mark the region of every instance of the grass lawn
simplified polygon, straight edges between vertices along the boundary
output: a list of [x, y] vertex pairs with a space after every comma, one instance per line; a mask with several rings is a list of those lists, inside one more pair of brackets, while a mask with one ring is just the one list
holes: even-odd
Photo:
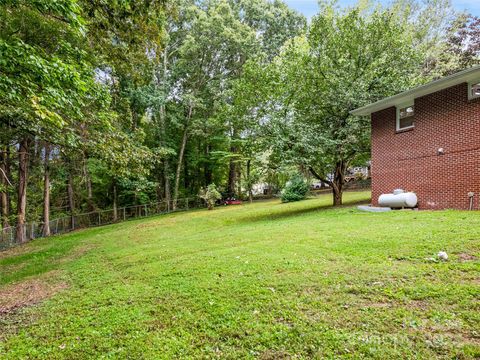
[[[0, 254], [0, 354], [0, 358], [84, 359], [89, 358], [261, 358], [265, 359], [296, 358], [473, 358], [480, 357], [480, 213], [463, 211], [366, 213], [357, 211], [355, 207], [330, 208], [331, 196], [325, 196], [286, 205], [275, 201], [152, 217], [35, 241]], [[370, 194], [365, 192], [345, 193], [346, 203], [367, 202]], [[451, 256], [446, 263], [427, 260], [444, 249]]]

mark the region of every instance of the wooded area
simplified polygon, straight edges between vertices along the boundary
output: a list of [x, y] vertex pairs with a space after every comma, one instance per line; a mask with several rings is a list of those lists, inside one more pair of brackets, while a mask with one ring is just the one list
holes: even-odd
[[[365, 164], [369, 157], [369, 121], [349, 114], [355, 108], [474, 64], [478, 61], [480, 50], [480, 18], [454, 11], [448, 0], [397, 0], [388, 8], [359, 2], [354, 8], [342, 9], [326, 2], [321, 4], [319, 14], [310, 21], [278, 0], [191, 0], [169, 1], [144, 0], [113, 2], [94, 0], [11, 0], [0, 2], [0, 180], [2, 228], [17, 225], [17, 240], [25, 241], [25, 222], [32, 221], [48, 223], [50, 218], [109, 208], [116, 208], [166, 200], [174, 209], [179, 198], [198, 195], [200, 190], [213, 183], [227, 196], [251, 198], [254, 183], [265, 182], [279, 189], [297, 172], [318, 178], [332, 187], [335, 204], [341, 204], [346, 171], [349, 167]], [[50, 233], [49, 226], [44, 226], [44, 236]]]

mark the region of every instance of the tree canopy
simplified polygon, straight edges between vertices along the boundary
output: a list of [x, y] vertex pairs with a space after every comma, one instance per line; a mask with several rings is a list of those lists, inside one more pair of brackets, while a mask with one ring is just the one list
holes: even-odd
[[0, 189], [2, 227], [17, 226], [18, 241], [25, 241], [25, 224], [30, 221], [44, 222], [44, 233], [48, 235], [49, 217], [150, 202], [165, 202], [173, 209], [181, 197], [198, 196], [200, 190], [214, 184], [225, 197], [253, 198], [253, 188], [264, 183], [269, 192], [281, 189], [290, 176], [299, 173], [317, 178], [332, 186], [335, 204], [340, 204], [346, 173], [349, 167], [366, 164], [369, 158], [369, 120], [351, 116], [350, 111], [359, 106], [475, 64], [480, 56], [480, 20], [472, 15], [456, 12], [448, 0], [423, 1], [397, 0], [388, 6], [364, 1], [347, 8], [321, 1], [319, 13], [310, 21], [279, 0], [144, 0], [138, 1], [34, 0], [0, 1]]

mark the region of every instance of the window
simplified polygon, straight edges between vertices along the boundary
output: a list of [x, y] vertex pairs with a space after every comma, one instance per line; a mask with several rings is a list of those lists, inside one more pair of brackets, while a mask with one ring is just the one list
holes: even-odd
[[473, 83], [469, 84], [469, 99], [479, 98], [480, 96], [480, 83]]
[[397, 114], [396, 129], [397, 131], [402, 130], [410, 129], [414, 127], [414, 105], [410, 105], [406, 106], [403, 106], [397, 107]]

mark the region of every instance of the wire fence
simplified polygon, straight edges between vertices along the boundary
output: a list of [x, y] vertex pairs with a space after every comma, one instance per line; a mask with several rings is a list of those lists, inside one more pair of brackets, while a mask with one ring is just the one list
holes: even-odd
[[[184, 199], [178, 199], [176, 207], [174, 207], [173, 201], [165, 201], [106, 210], [101, 210], [70, 216], [65, 216], [49, 221], [50, 235], [48, 236], [67, 233], [75, 230], [111, 224], [131, 219], [188, 210], [202, 208], [206, 206], [200, 198], [186, 198]], [[45, 223], [41, 222], [28, 222], [20, 227], [16, 226], [7, 227], [0, 230], [0, 251], [13, 247], [20, 244], [17, 238], [17, 230], [23, 232], [25, 242], [38, 238], [45, 238]]]
[[[199, 198], [185, 198], [177, 200], [177, 204], [175, 208], [172, 200], [140, 205], [137, 205], [106, 210], [99, 210], [91, 212], [62, 217], [49, 221], [50, 234], [49, 236], [67, 233], [75, 230], [111, 224], [131, 219], [194, 209], [205, 208], [205, 202]], [[21, 243], [17, 237], [17, 230], [22, 231], [26, 242], [39, 238], [45, 237], [45, 224], [42, 222], [30, 222], [25, 224], [19, 230], [17, 226], [13, 226], [0, 229], [0, 251], [13, 247]], [[358, 190], [371, 188], [369, 183], [346, 187], [350, 190]], [[311, 195], [319, 195], [332, 192], [330, 188], [312, 191]], [[268, 199], [273, 198], [272, 194], [265, 196], [255, 196], [255, 200]]]

